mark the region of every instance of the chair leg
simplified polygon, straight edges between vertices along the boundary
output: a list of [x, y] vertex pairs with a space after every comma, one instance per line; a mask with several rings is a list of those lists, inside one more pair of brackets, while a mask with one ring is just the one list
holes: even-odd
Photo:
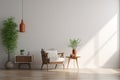
[[63, 70], [65, 67], [63, 63], [63, 65]]
[[42, 69], [44, 64], [41, 65], [41, 71]]
[[47, 64], [47, 72], [48, 70], [48, 62]]
[[57, 63], [55, 66], [55, 70], [57, 67]]

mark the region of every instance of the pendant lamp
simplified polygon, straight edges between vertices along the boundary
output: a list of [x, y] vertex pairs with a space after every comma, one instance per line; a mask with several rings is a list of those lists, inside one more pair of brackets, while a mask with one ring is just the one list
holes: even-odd
[[25, 24], [23, 18], [23, 0], [22, 1], [22, 17], [20, 25], [20, 32], [25, 32]]

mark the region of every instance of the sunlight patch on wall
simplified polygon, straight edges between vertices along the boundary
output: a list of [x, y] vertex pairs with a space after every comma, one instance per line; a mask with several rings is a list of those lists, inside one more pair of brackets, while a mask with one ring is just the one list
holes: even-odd
[[98, 33], [99, 35], [99, 42], [98, 40], [99, 46], [98, 44], [99, 48], [98, 47], [99, 51], [98, 53], [99, 53], [98, 57], [99, 55], [99, 66], [103, 66], [116, 52], [118, 48], [117, 49], [118, 45], [117, 47], [118, 42], [117, 39], [118, 39], [117, 36], [118, 38], [117, 33], [117, 17], [119, 16], [115, 15], [109, 22], [110, 23], [106, 24], [104, 28]]
[[79, 65], [82, 67], [101, 67], [105, 65], [117, 51], [118, 47], [118, 32], [117, 27], [118, 29], [117, 25], [118, 27], [118, 16], [117, 14], [104, 26], [103, 27], [99, 32], [95, 34], [93, 38], [90, 40], [89, 41], [89, 42], [84, 45], [83, 48], [82, 48], [78, 51], [78, 55], [82, 56], [81, 57], [79, 60]]

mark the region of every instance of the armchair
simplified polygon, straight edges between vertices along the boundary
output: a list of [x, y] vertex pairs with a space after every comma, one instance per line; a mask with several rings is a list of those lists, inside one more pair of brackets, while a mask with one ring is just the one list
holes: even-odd
[[[43, 69], [43, 65], [46, 64], [47, 64], [47, 72], [48, 70], [48, 65], [51, 64], [55, 64], [55, 70], [57, 68], [57, 64], [62, 64], [63, 66], [63, 70], [64, 68], [64, 53], [58, 53], [57, 51], [57, 55], [58, 57], [57, 58], [55, 57], [56, 56], [52, 57], [49, 55], [53, 52], [52, 51], [48, 52], [50, 51], [44, 51], [42, 48], [41, 53], [42, 60], [41, 71]], [[54, 51], [53, 54], [54, 55]]]

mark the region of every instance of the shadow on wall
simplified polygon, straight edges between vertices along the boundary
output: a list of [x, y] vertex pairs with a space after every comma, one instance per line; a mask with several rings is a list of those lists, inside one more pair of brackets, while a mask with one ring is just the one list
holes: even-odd
[[116, 15], [112, 17], [110, 21], [104, 25], [104, 27], [96, 34], [94, 34], [96, 35], [83, 46], [85, 47], [83, 47], [78, 51], [78, 55], [82, 56], [81, 57], [79, 61], [79, 64], [83, 67], [117, 67], [115, 66], [119, 67], [118, 62], [119, 64], [119, 54], [118, 50], [119, 52], [118, 47], [119, 43], [118, 42], [119, 38], [118, 37], [118, 14], [116, 14]]
[[[79, 60], [79, 65], [80, 67], [89, 68], [102, 67], [107, 68], [111, 68], [109, 67], [115, 68], [119, 67], [118, 62], [119, 64], [119, 59], [118, 44], [119, 44], [118, 41], [119, 41], [118, 36], [118, 16], [117, 14], [111, 18], [102, 28], [102, 29], [99, 30], [92, 38], [93, 39], [91, 39], [78, 51], [78, 55], [82, 56], [81, 57]], [[33, 55], [35, 56], [34, 64], [36, 64], [40, 65], [41, 62], [38, 61], [42, 61], [40, 59], [40, 53], [38, 53], [37, 51], [32, 53], [37, 53]], [[76, 68], [76, 65], [74, 61], [71, 61], [69, 67], [72, 68]], [[67, 60], [66, 61], [67, 63]]]
[[[106, 68], [110, 66], [113, 67], [114, 67], [114, 65], [120, 66], [120, 61], [119, 63], [120, 59], [119, 54], [118, 52], [115, 52], [114, 55], [112, 55], [109, 59], [108, 61], [107, 59], [107, 61], [102, 67]], [[115, 58], [118, 60], [117, 62], [115, 59]], [[115, 67], [118, 68], [120, 67]], [[111, 64], [112, 62], [112, 66]]]
[[[39, 66], [41, 62], [39, 63], [40, 59], [40, 55], [39, 57], [41, 47], [42, 48], [55, 48], [65, 52], [65, 55], [69, 55], [71, 53], [71, 49], [67, 47], [67, 42], [69, 38], [74, 37], [80, 38], [83, 42], [83, 47], [79, 49], [78, 55], [82, 56], [79, 60], [79, 63], [80, 67], [105, 67], [106, 62], [110, 60], [111, 56], [114, 61], [114, 62], [118, 62], [118, 56], [113, 56], [114, 54], [118, 55], [118, 47], [117, 49], [118, 41], [117, 20], [118, 14], [116, 14], [118, 11], [118, 1], [114, 0], [115, 1], [111, 0], [110, 1], [106, 0], [92, 0], [94, 1], [86, 0], [74, 0], [76, 1], [71, 0], [67, 1], [68, 0], [52, 0], [54, 1], [46, 0], [36, 0], [37, 1], [31, 0], [25, 0], [25, 5], [23, 9], [27, 11], [24, 13], [27, 25], [27, 31], [24, 35], [20, 34], [19, 42], [18, 51], [22, 48], [27, 50], [31, 52], [31, 54], [35, 55], [35, 59], [33, 65], [34, 66], [35, 64]], [[16, 16], [19, 21], [19, 17], [16, 13], [20, 9], [14, 6], [19, 5], [15, 2], [15, 0], [8, 2], [7, 0], [3, 0], [1, 3], [0, 8], [1, 12], [0, 16], [3, 18], [0, 18], [0, 25], [1, 25], [1, 21], [5, 18], [3, 17], [12, 16], [10, 15]], [[4, 62], [7, 56], [4, 51], [3, 47], [1, 44], [1, 38], [0, 40], [0, 68]], [[107, 67], [116, 66], [112, 61]], [[9, 3], [9, 8], [4, 5], [2, 4], [7, 4]], [[31, 9], [34, 14], [28, 14], [31, 13]], [[72, 65], [71, 63], [71, 67], [74, 67], [73, 63]], [[10, 8], [12, 11], [7, 10]], [[31, 4], [34, 2], [36, 4]], [[66, 62], [67, 64], [67, 59]], [[1, 26], [0, 27], [1, 30]]]

